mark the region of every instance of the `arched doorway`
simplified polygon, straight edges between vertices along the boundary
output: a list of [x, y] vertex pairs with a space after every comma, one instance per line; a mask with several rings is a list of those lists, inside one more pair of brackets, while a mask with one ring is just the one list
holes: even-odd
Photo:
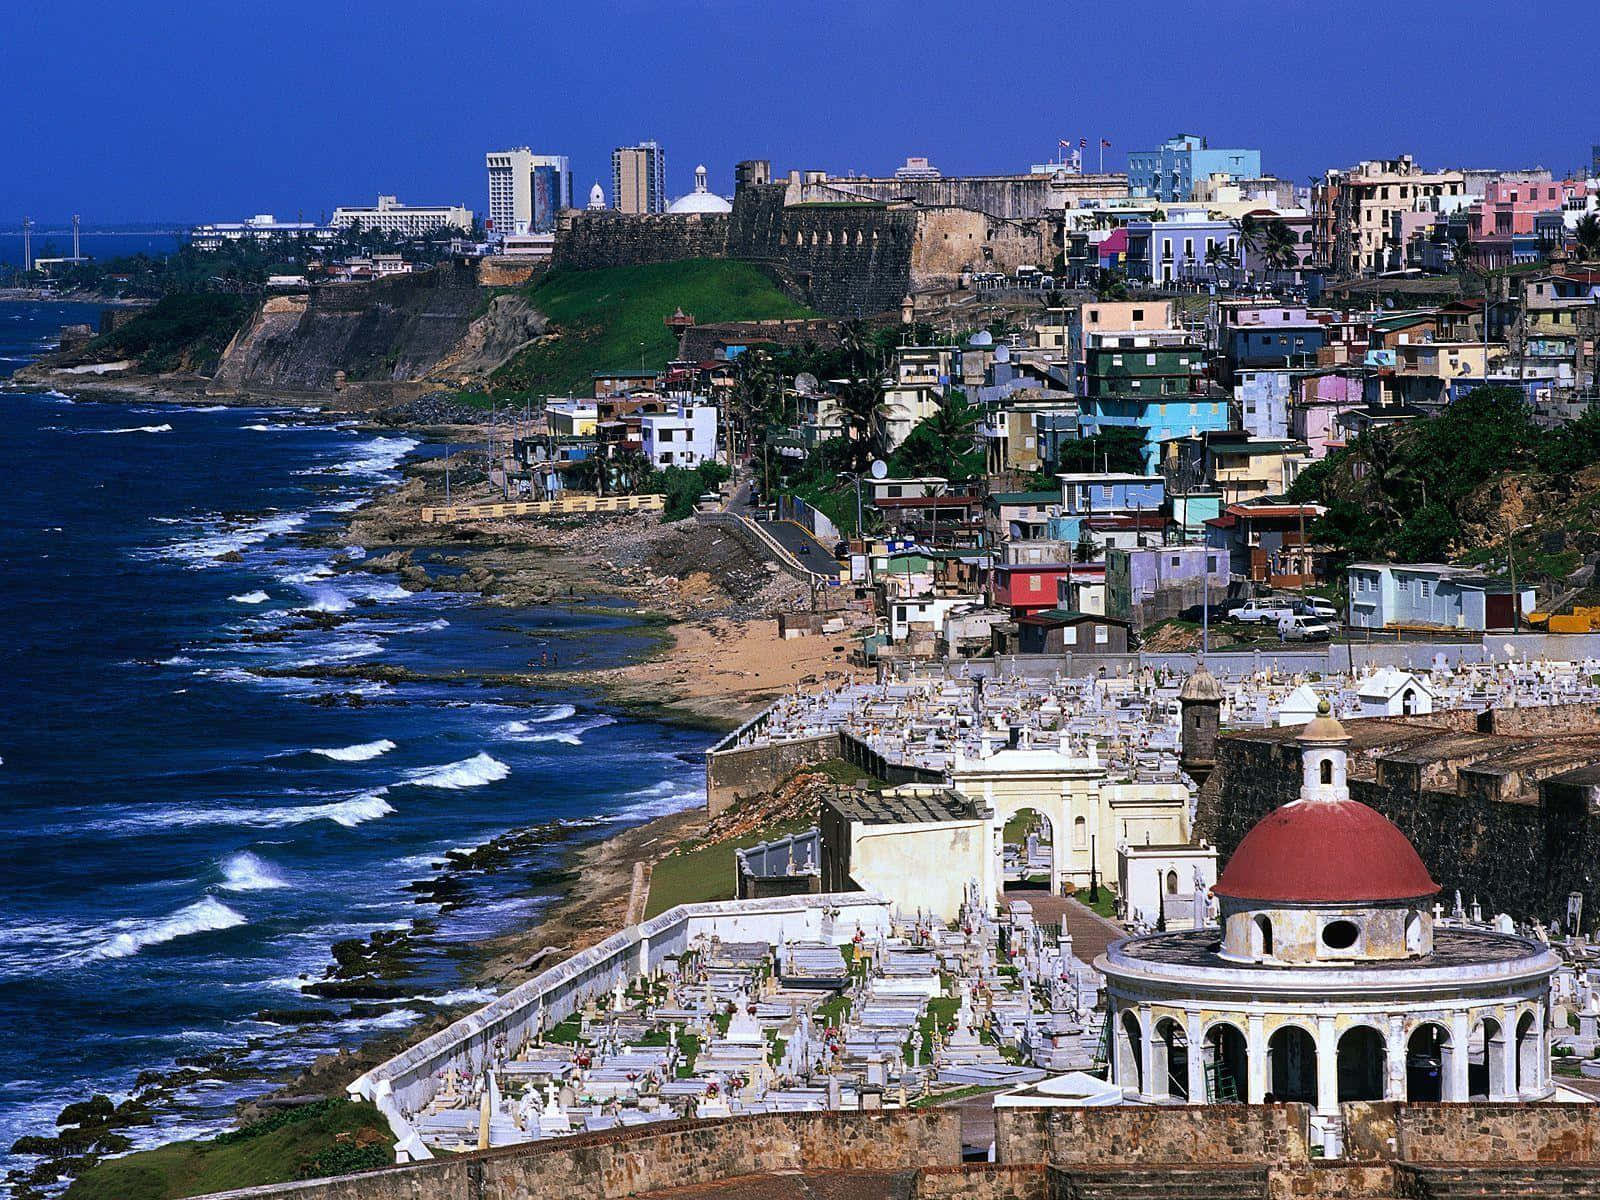
[[1142, 1059], [1143, 1033], [1138, 1016], [1132, 1010], [1125, 1010], [1121, 1015], [1116, 1032], [1117, 1054], [1117, 1066], [1116, 1083], [1126, 1090], [1131, 1089], [1143, 1094], [1145, 1090]]
[[1507, 1095], [1506, 1052], [1506, 1035], [1499, 1022], [1491, 1018], [1486, 1018], [1475, 1027], [1469, 1040], [1468, 1078], [1469, 1099], [1503, 1098]]
[[1002, 837], [1002, 864], [1006, 889], [1043, 889], [1052, 892], [1056, 871], [1054, 830], [1048, 817], [1036, 809], [1024, 808], [1014, 813], [1005, 821]]
[[1189, 1100], [1188, 1075], [1189, 1050], [1185, 1033], [1179, 1022], [1172, 1018], [1164, 1018], [1155, 1025], [1155, 1040], [1153, 1045], [1155, 1060], [1152, 1065], [1152, 1085], [1162, 1094], [1184, 1101]]
[[1358, 1026], [1346, 1032], [1339, 1040], [1337, 1048], [1338, 1102], [1380, 1100], [1384, 1098], [1386, 1074], [1386, 1044], [1383, 1035], [1370, 1026]]
[[1273, 954], [1273, 927], [1270, 918], [1261, 914], [1254, 916], [1251, 932], [1251, 954], [1257, 958], [1271, 958]]
[[1448, 1031], [1441, 1025], [1429, 1023], [1418, 1026], [1407, 1041], [1406, 1066], [1406, 1097], [1408, 1101], [1438, 1102], [1444, 1100], [1450, 1071], [1451, 1046]]
[[1313, 1036], [1305, 1030], [1296, 1026], [1285, 1026], [1274, 1033], [1268, 1044], [1269, 1068], [1268, 1074], [1270, 1099], [1276, 1102], [1300, 1102], [1316, 1105], [1318, 1089], [1318, 1069], [1316, 1045]]
[[1242, 1030], [1228, 1023], [1219, 1023], [1206, 1030], [1203, 1049], [1206, 1086], [1206, 1098], [1208, 1102], [1244, 1102], [1248, 1097], [1248, 1041]]
[[1516, 1029], [1515, 1080], [1517, 1093], [1535, 1092], [1540, 1088], [1541, 1073], [1540, 1068], [1541, 1046], [1537, 1020], [1533, 1012], [1525, 1012], [1518, 1022]]

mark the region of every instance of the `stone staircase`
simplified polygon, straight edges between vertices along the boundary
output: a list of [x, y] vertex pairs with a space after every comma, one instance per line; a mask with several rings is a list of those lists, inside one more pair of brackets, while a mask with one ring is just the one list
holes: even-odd
[[1182, 1164], [1152, 1164], [1130, 1169], [1094, 1169], [1066, 1166], [1053, 1168], [1051, 1195], [1058, 1200], [1265, 1200], [1268, 1196], [1268, 1175], [1266, 1167], [1229, 1167]]
[[1481, 1164], [1402, 1165], [1397, 1167], [1397, 1192], [1414, 1200], [1600, 1200], [1600, 1164], [1523, 1163]]

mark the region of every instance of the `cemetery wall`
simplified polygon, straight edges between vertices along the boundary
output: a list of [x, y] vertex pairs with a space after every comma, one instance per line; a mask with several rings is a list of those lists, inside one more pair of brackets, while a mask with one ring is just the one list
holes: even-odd
[[715, 816], [741, 800], [771, 792], [796, 771], [840, 756], [840, 742], [838, 733], [828, 733], [813, 737], [740, 748], [722, 749], [713, 748], [706, 756], [706, 789], [708, 815]]
[[[961, 1117], [957, 1109], [928, 1109], [875, 1113], [778, 1114], [706, 1122], [682, 1121], [467, 1154], [354, 1176], [218, 1193], [230, 1200], [571, 1200], [615, 1200], [638, 1193], [778, 1171], [877, 1171], [959, 1165], [961, 1158]], [[944, 1190], [930, 1196], [998, 1196], [1006, 1193]]]
[[1346, 1158], [1375, 1160], [1394, 1159], [1409, 1163], [1553, 1163], [1583, 1164], [1600, 1162], [1600, 1106], [1574, 1103], [1525, 1104], [1399, 1104], [1388, 1102], [1343, 1104], [1347, 1125]]
[[1093, 1164], [1122, 1166], [1146, 1163], [1240, 1164], [1305, 1163], [1310, 1161], [1309, 1109], [1300, 1103], [1256, 1106], [1232, 1105], [1168, 1107], [998, 1108], [994, 1112], [996, 1161], [1004, 1163], [1049, 1162], [1056, 1165]]
[[1065, 1193], [1053, 1190], [1047, 1169], [1042, 1164], [995, 1164], [984, 1163], [923, 1168], [915, 1174], [913, 1200], [1050, 1200]]

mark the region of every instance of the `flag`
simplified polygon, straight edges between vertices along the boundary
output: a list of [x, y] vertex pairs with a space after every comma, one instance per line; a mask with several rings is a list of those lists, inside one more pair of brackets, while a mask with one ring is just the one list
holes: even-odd
[[1112, 144], [1110, 140], [1102, 138], [1100, 140], [1100, 146], [1103, 148], [1111, 148]]
[[1063, 139], [1058, 139], [1058, 148], [1070, 149], [1071, 145], [1070, 141]]
[[1088, 143], [1086, 138], [1080, 138], [1079, 143], [1079, 148], [1086, 148]]

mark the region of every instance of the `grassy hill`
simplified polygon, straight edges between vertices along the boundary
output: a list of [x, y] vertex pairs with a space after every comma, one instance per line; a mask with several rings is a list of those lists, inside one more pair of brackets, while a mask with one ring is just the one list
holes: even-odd
[[807, 317], [814, 314], [788, 297], [757, 266], [731, 261], [700, 259], [680, 262], [579, 271], [558, 269], [540, 278], [526, 293], [532, 304], [550, 320], [550, 331], [494, 372], [490, 385], [496, 396], [589, 394], [594, 371], [659, 367], [676, 354], [676, 340], [663, 321], [679, 307], [703, 322]]
[[336, 1099], [288, 1110], [207, 1141], [179, 1142], [98, 1163], [73, 1182], [65, 1194], [66, 1200], [173, 1200], [231, 1189], [346, 1173], [393, 1163], [393, 1139], [383, 1117], [372, 1105]]

